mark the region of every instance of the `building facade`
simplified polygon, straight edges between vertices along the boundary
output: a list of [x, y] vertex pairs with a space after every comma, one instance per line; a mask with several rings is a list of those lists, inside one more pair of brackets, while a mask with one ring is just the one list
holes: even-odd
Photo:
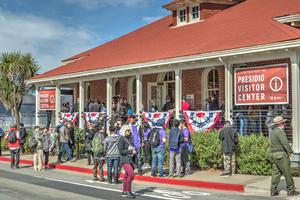
[[[224, 110], [226, 120], [235, 121], [240, 114], [253, 113], [249, 116], [248, 126], [254, 128], [256, 123], [260, 123], [260, 127], [264, 127], [262, 120], [254, 121], [255, 117], [267, 114], [260, 110], [277, 109], [282, 111], [289, 120], [287, 127], [290, 140], [296, 153], [300, 154], [300, 125], [299, 121], [300, 109], [298, 105], [300, 98], [299, 88], [300, 22], [300, 2], [296, 0], [283, 1], [279, 0], [229, 0], [176, 0], [164, 6], [171, 14], [153, 23], [115, 40], [74, 56], [63, 61], [62, 66], [33, 78], [28, 84], [36, 84], [37, 114], [39, 110], [39, 93], [42, 87], [54, 87], [56, 91], [56, 120], [60, 111], [60, 87], [74, 88], [74, 99], [78, 104], [80, 113], [84, 112], [87, 103], [90, 98], [96, 98], [107, 104], [107, 115], [111, 115], [112, 97], [116, 95], [126, 97], [136, 112], [149, 110], [151, 103], [155, 103], [160, 111], [168, 98], [173, 102], [177, 118], [181, 110], [182, 97], [187, 98], [193, 110], [203, 110], [206, 100], [213, 96], [218, 99], [220, 109]], [[281, 66], [286, 76], [279, 71], [270, 73]], [[254, 74], [259, 68], [265, 74]], [[81, 118], [79, 127], [83, 127], [83, 122]], [[237, 75], [245, 73], [239, 79]], [[271, 80], [265, 80], [270, 74]], [[257, 129], [252, 132], [263, 132]], [[40, 119], [36, 118], [37, 125]], [[280, 95], [276, 96], [279, 90]]]

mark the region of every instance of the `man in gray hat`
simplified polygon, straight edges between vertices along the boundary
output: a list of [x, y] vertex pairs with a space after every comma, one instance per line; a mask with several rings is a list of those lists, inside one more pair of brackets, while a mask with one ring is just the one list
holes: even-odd
[[272, 172], [271, 189], [271, 196], [275, 196], [279, 195], [279, 191], [278, 191], [277, 187], [280, 181], [282, 174], [285, 178], [287, 186], [287, 195], [290, 196], [298, 195], [300, 193], [299, 192], [295, 190], [295, 187], [291, 171], [290, 165], [291, 165], [290, 161], [293, 157], [293, 151], [291, 147], [288, 142], [288, 140], [286, 134], [284, 130], [284, 124], [286, 120], [281, 117], [282, 116], [278, 116], [273, 119], [273, 122], [274, 128], [271, 135], [271, 145], [272, 153], [271, 158], [273, 162], [272, 166], [273, 174]]

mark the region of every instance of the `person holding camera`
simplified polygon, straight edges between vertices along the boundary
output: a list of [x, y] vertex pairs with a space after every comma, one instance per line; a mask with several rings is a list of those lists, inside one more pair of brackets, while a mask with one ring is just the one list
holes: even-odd
[[125, 126], [121, 129], [125, 130], [123, 134], [121, 131], [121, 136], [118, 142], [118, 147], [120, 154], [120, 159], [123, 169], [124, 167], [125, 173], [123, 187], [122, 197], [125, 197], [131, 199], [135, 198], [135, 196], [132, 192], [131, 190], [132, 182], [134, 178], [134, 160], [133, 158], [136, 153], [136, 150], [134, 146], [134, 142], [133, 137], [130, 126], [128, 125], [123, 125]]

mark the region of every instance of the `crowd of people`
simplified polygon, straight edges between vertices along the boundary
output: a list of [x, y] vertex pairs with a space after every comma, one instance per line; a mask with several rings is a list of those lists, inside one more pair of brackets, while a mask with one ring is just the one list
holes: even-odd
[[[84, 151], [86, 155], [88, 165], [93, 165], [93, 181], [106, 181], [117, 184], [119, 183], [119, 176], [122, 166], [125, 172], [122, 197], [134, 198], [134, 194], [131, 191], [131, 185], [134, 175], [134, 169], [137, 168], [138, 175], [142, 176], [146, 170], [150, 170], [153, 177], [157, 176], [162, 178], [168, 175], [170, 177], [182, 177], [190, 174], [190, 169], [191, 137], [186, 125], [185, 121], [174, 120], [173, 126], [167, 138], [167, 136], [163, 121], [159, 122], [155, 127], [152, 127], [140, 117], [130, 114], [125, 123], [120, 116], [110, 125], [108, 133], [101, 123], [95, 125], [91, 123], [86, 129], [85, 136]], [[35, 171], [41, 171], [48, 168], [50, 152], [54, 152], [58, 148], [57, 163], [64, 162], [63, 157], [67, 161], [74, 161], [73, 153], [74, 149], [74, 129], [71, 122], [66, 122], [61, 120], [59, 125], [56, 128], [56, 133], [49, 135], [49, 128], [34, 127], [33, 133], [29, 138], [29, 146], [33, 153], [33, 167]], [[8, 141], [11, 157], [11, 168], [19, 168], [20, 153], [21, 145], [21, 129], [14, 124], [5, 136]], [[165, 159], [166, 143], [169, 143], [169, 174], [165, 173], [164, 168]], [[104, 178], [103, 168], [106, 162], [107, 166], [107, 179]], [[175, 165], [177, 169], [174, 171]]]
[[[134, 178], [134, 170], [136, 167], [138, 175], [142, 176], [148, 169], [151, 173], [151, 176], [163, 178], [167, 176], [170, 178], [188, 176], [191, 170], [190, 157], [194, 147], [192, 143], [191, 136], [185, 120], [173, 120], [169, 135], [166, 132], [164, 119], [160, 120], [151, 127], [149, 123], [144, 120], [142, 112], [140, 115], [135, 115], [130, 111], [131, 107], [124, 98], [119, 98], [114, 100], [113, 105], [114, 112], [109, 124], [108, 130], [106, 127], [107, 123], [99, 119], [99, 123], [87, 123], [84, 135], [84, 151], [87, 161], [87, 165], [93, 165], [93, 181], [98, 181], [102, 182], [106, 181], [110, 184], [119, 184], [119, 178], [122, 167], [125, 173], [122, 196], [130, 199], [135, 198], [131, 188], [132, 182]], [[57, 163], [62, 163], [66, 161], [75, 161], [74, 157], [75, 143], [74, 128], [72, 122], [61, 120], [57, 126], [54, 134], [49, 134], [49, 128], [34, 127], [33, 133], [29, 138], [29, 146], [33, 152], [33, 167], [35, 171], [41, 171], [48, 168], [50, 153], [57, 151]], [[284, 175], [287, 183], [288, 195], [298, 195], [292, 178], [290, 166], [290, 159], [292, 159], [293, 152], [288, 142], [284, 128], [284, 124], [285, 120], [281, 117], [269, 116], [271, 120], [270, 135], [272, 152], [271, 158], [273, 163], [273, 172], [271, 188], [271, 196], [277, 196], [279, 193], [277, 188], [281, 175]], [[239, 141], [238, 130], [232, 125], [230, 121], [225, 121], [224, 127], [220, 130], [219, 139], [221, 142], [221, 151], [223, 156], [224, 166], [224, 172], [220, 176], [233, 176], [236, 172], [236, 152]], [[19, 128], [14, 124], [4, 137], [8, 141], [11, 157], [11, 168], [19, 168], [20, 153], [24, 151], [24, 144], [27, 133], [23, 123]], [[90, 102], [89, 107], [93, 108], [97, 110], [102, 108], [96, 102]], [[107, 164], [107, 178], [104, 177], [104, 165]], [[168, 162], [168, 173], [164, 169], [164, 163]], [[169, 154], [167, 161], [165, 154], [167, 149]], [[188, 109], [188, 104], [183, 106]], [[185, 99], [182, 100], [184, 105]]]

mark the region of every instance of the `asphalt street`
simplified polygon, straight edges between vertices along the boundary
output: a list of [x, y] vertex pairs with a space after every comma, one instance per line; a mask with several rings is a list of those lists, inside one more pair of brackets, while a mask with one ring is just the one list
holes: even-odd
[[[88, 200], [98, 199], [108, 200], [112, 199], [114, 200], [121, 199], [122, 184], [114, 185], [110, 185], [106, 183], [95, 182], [91, 181], [91, 175], [88, 175], [51, 169], [44, 172], [34, 172], [31, 166], [24, 166], [19, 169], [10, 169], [8, 164], [0, 163], [0, 200], [21, 200], [25, 199], [36, 200], [64, 199], [81, 200], [83, 199]], [[300, 200], [299, 196], [295, 198], [279, 197], [275, 198], [249, 195], [242, 193], [227, 192], [211, 190], [172, 186], [157, 184], [147, 183], [135, 181], [134, 184], [133, 189], [137, 195], [137, 199], [150, 200], [160, 199], [173, 200], [187, 199], [196, 200], [213, 200], [217, 199], [232, 200], [242, 199], [240, 200], [257, 199], [261, 200], [268, 199], [275, 199]]]

